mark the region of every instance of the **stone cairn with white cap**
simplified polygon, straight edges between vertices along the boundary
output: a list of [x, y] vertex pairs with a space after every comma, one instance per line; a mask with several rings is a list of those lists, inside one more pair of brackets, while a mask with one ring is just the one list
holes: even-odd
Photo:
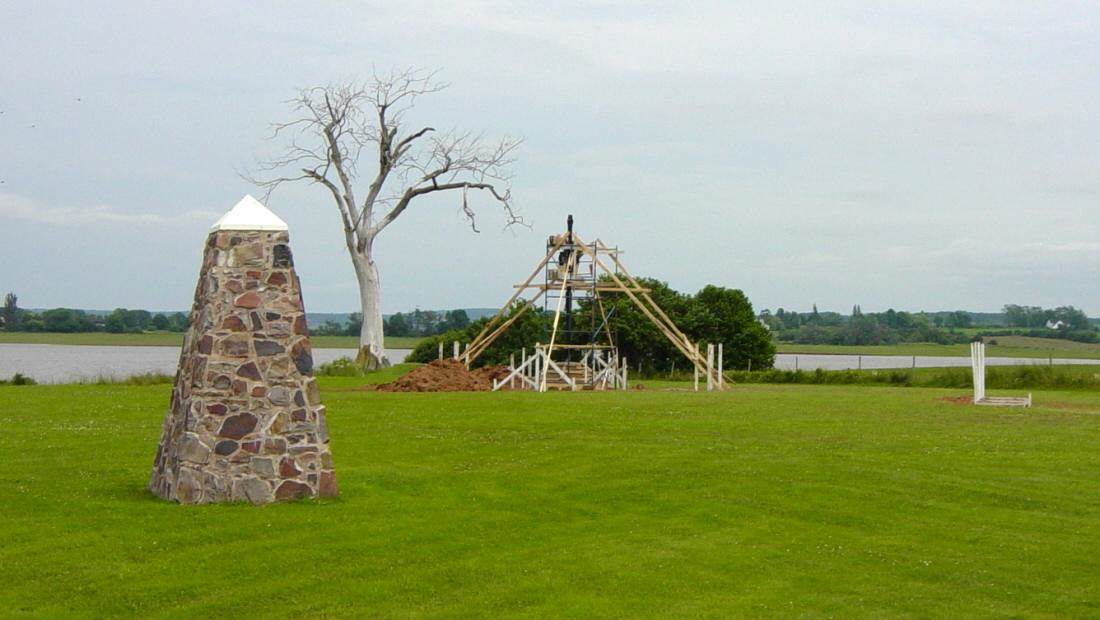
[[257, 504], [306, 497], [330, 497], [338, 494], [330, 450], [325, 414], [312, 373], [312, 357], [300, 285], [294, 269], [286, 223], [249, 195], [212, 226], [207, 242], [171, 399], [153, 467], [150, 488], [159, 497], [184, 503], [247, 501]]

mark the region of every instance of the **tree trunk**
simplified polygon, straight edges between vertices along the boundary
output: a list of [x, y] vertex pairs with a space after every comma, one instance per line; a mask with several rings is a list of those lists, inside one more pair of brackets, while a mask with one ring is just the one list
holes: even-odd
[[362, 321], [357, 362], [368, 371], [390, 366], [390, 362], [384, 352], [383, 325], [380, 300], [380, 281], [378, 267], [372, 259], [370, 247], [365, 252], [352, 254], [359, 287], [361, 305]]

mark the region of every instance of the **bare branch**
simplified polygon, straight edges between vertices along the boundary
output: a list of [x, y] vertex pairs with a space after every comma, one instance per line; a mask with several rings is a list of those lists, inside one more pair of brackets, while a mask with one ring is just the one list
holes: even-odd
[[[452, 132], [440, 136], [431, 125], [409, 131], [404, 118], [421, 96], [442, 91], [447, 85], [436, 80], [436, 73], [409, 69], [374, 75], [364, 83], [348, 82], [300, 89], [287, 103], [292, 111], [292, 120], [271, 125], [270, 139], [285, 144], [279, 156], [259, 163], [260, 178], [240, 175], [264, 190], [265, 203], [282, 184], [305, 181], [323, 186], [332, 197], [340, 214], [346, 245], [358, 278], [363, 316], [359, 357], [371, 368], [385, 363], [381, 311], [378, 301], [380, 281], [372, 255], [374, 238], [421, 196], [439, 192], [461, 192], [460, 210], [477, 233], [476, 211], [471, 204], [471, 192], [489, 195], [503, 209], [508, 227], [514, 224], [527, 225], [514, 209], [508, 187], [513, 154], [520, 141], [508, 138], [490, 144], [477, 134]], [[371, 178], [359, 203], [356, 196], [360, 165], [371, 167], [365, 176]]]
[[[334, 197], [352, 253], [369, 253], [374, 237], [405, 211], [415, 198], [429, 193], [462, 189], [461, 209], [476, 232], [476, 217], [467, 195], [471, 189], [489, 193], [504, 209], [508, 226], [523, 222], [513, 208], [507, 187], [514, 151], [521, 141], [507, 138], [491, 144], [485, 143], [481, 135], [453, 132], [438, 136], [434, 128], [426, 125], [412, 132], [403, 132], [403, 118], [421, 96], [442, 91], [448, 85], [437, 80], [437, 72], [408, 69], [373, 75], [366, 83], [349, 82], [300, 89], [287, 103], [297, 117], [271, 126], [269, 139], [287, 141], [282, 155], [259, 163], [259, 173], [276, 175], [265, 179], [244, 177], [265, 190], [265, 201], [282, 183], [304, 181], [321, 184]], [[377, 164], [361, 202], [356, 202], [357, 169], [366, 148], [375, 149]], [[297, 173], [279, 175], [284, 169], [296, 169]], [[382, 208], [386, 212], [380, 219], [374, 217]]]

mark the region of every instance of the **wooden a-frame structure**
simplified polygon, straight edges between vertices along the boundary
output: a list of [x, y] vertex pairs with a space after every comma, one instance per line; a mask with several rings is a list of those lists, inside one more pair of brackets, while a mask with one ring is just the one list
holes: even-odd
[[[555, 352], [582, 349], [585, 381], [602, 381], [612, 387], [626, 388], [626, 359], [620, 359], [609, 331], [605, 342], [593, 342], [586, 344], [559, 344], [564, 304], [568, 306], [574, 294], [586, 295], [602, 316], [602, 326], [607, 327], [608, 318], [599, 295], [610, 293], [623, 293], [693, 365], [697, 376], [704, 376], [709, 388], [725, 389], [720, 357], [717, 367], [713, 362], [713, 349], [706, 355], [701, 354], [698, 343], [692, 343], [622, 263], [619, 249], [607, 246], [600, 238], [587, 244], [572, 229], [572, 215], [566, 232], [550, 237], [545, 254], [523, 283], [513, 286], [516, 290], [469, 344], [459, 358], [468, 368], [490, 345], [540, 300], [556, 299], [549, 344], [536, 346], [535, 354], [528, 359], [505, 380], [522, 379], [532, 390], [546, 391], [552, 371], [571, 389], [577, 389], [575, 376], [552, 358]], [[535, 283], [540, 273], [546, 273], [545, 282]], [[520, 300], [527, 290], [534, 293], [529, 299]], [[505, 319], [518, 300], [521, 306]], [[566, 307], [565, 314], [568, 321], [569, 311]]]

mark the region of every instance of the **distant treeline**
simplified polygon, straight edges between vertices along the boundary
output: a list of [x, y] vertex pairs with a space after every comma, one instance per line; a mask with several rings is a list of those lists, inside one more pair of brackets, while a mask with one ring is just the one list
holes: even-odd
[[384, 333], [393, 336], [403, 336], [420, 337], [436, 335], [452, 330], [463, 329], [470, 324], [470, 319], [466, 311], [461, 309], [445, 311], [437, 311], [417, 309], [409, 313], [397, 313], [387, 318], [384, 322]]
[[[461, 309], [442, 311], [416, 309], [408, 313], [396, 313], [383, 320], [383, 333], [388, 336], [422, 337], [438, 335], [451, 330], [462, 329], [471, 323], [465, 310]], [[359, 336], [362, 323], [361, 313], [353, 313], [348, 316], [348, 320], [343, 324], [330, 320], [310, 330], [315, 335], [340, 335]]]
[[[859, 345], [880, 345], [912, 342], [946, 344], [964, 343], [983, 335], [1001, 335], [1016, 334], [1040, 337], [1069, 339], [1085, 342], [1096, 342], [1098, 338], [1096, 328], [1084, 312], [1072, 306], [1065, 306], [1049, 309], [1011, 304], [1004, 307], [1000, 325], [990, 325], [987, 315], [982, 315], [982, 330], [975, 332], [974, 315], [962, 310], [936, 313], [896, 311], [892, 309], [878, 313], [863, 313], [859, 305], [854, 306], [851, 314], [846, 316], [835, 312], [819, 312], [815, 304], [811, 312], [795, 312], [780, 308], [773, 312], [764, 309], [759, 316], [760, 321], [768, 327], [779, 341], [806, 344]], [[1022, 328], [1009, 331], [1003, 328]]]
[[348, 317], [347, 321], [343, 323], [331, 320], [324, 321], [321, 325], [312, 327], [309, 330], [312, 335], [325, 336], [359, 336], [362, 322], [361, 313], [350, 313]]
[[36, 312], [19, 308], [17, 296], [9, 292], [5, 297], [3, 308], [0, 312], [0, 328], [9, 332], [44, 332], [67, 333], [89, 332], [138, 333], [152, 330], [176, 332], [186, 331], [188, 324], [188, 317], [180, 312], [169, 314], [119, 308], [105, 315], [90, 314], [82, 310], [63, 308], [55, 308]]
[[1088, 330], [1094, 328], [1086, 314], [1081, 310], [1071, 306], [1064, 306], [1051, 309], [1046, 309], [1036, 306], [1024, 306], [1012, 304], [1004, 306], [1005, 326], [1010, 327], [1018, 327], [1033, 328], [1053, 326], [1058, 329], [1071, 330]]
[[[188, 327], [188, 317], [184, 312], [164, 313], [119, 308], [107, 313], [66, 308], [59, 308], [37, 311], [20, 308], [16, 294], [8, 293], [0, 310], [0, 330], [12, 332], [42, 332], [65, 333], [91, 332], [136, 333], [155, 331], [184, 332]], [[407, 313], [395, 313], [384, 320], [385, 335], [419, 337], [436, 335], [447, 331], [464, 328], [471, 323], [466, 310], [417, 310]], [[350, 313], [344, 322], [328, 320], [309, 329], [313, 335], [339, 335], [358, 336], [361, 328], [361, 313]]]

